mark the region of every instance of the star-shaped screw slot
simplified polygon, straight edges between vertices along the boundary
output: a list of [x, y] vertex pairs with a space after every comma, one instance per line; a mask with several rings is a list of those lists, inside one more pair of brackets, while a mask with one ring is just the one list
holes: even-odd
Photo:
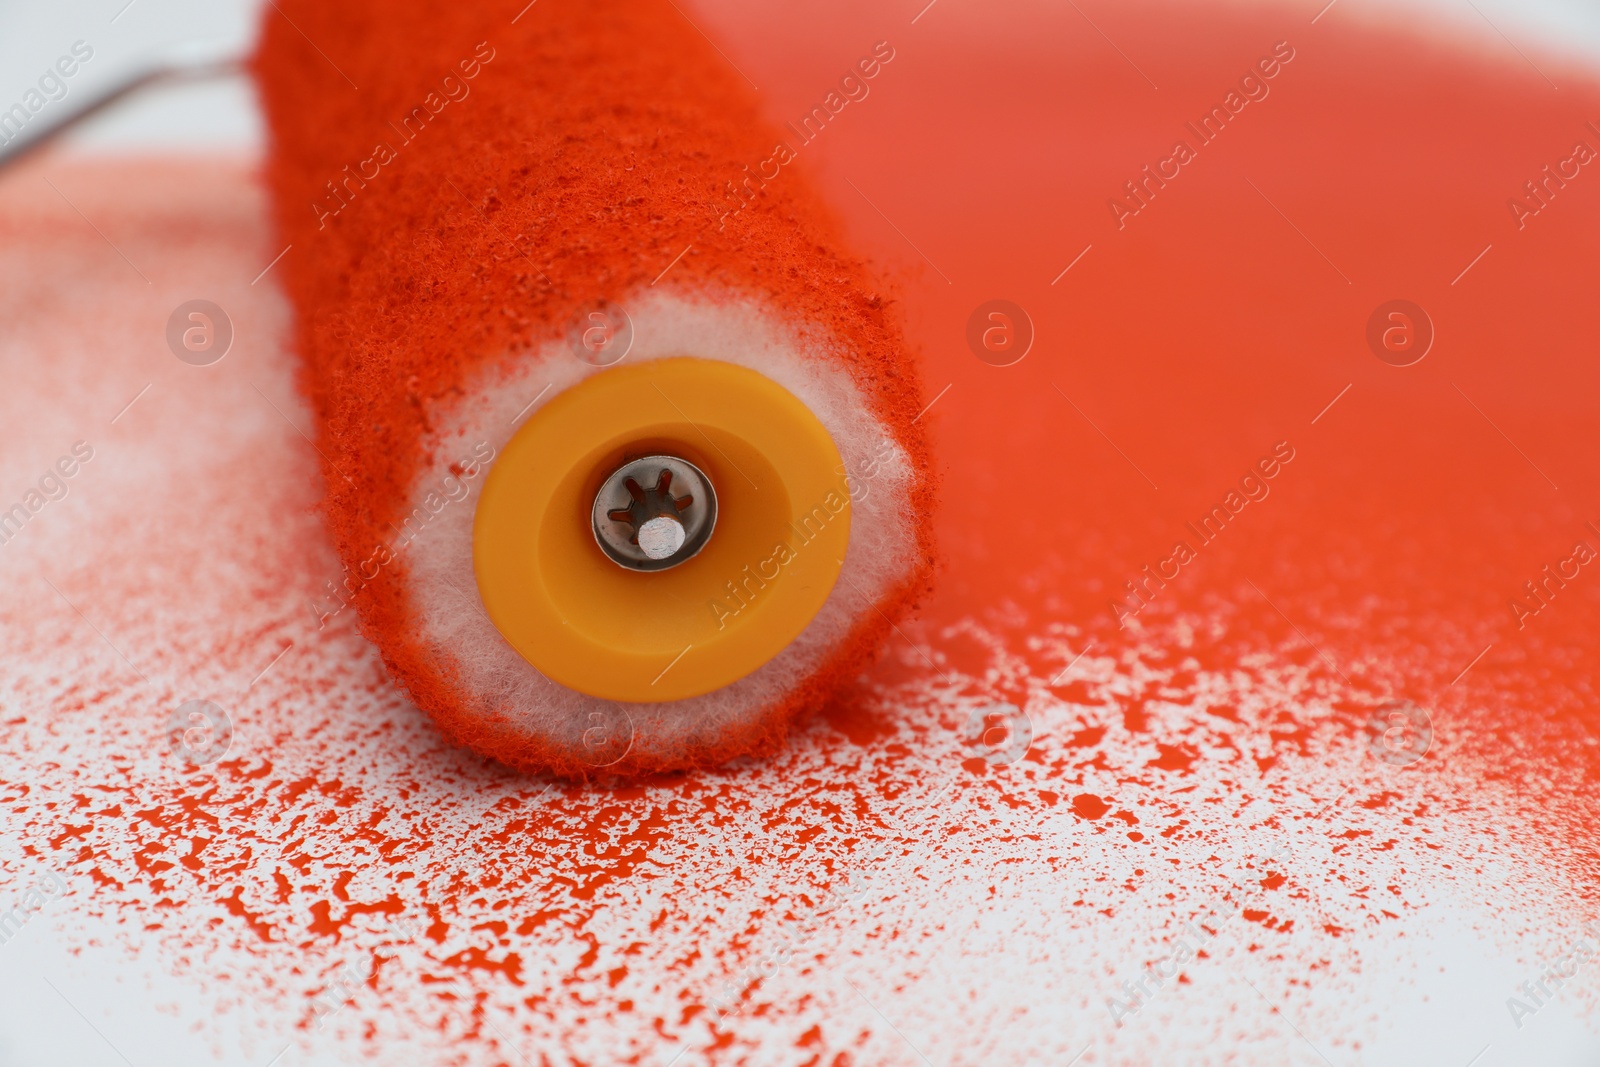
[[652, 488], [645, 489], [632, 477], [626, 478], [624, 485], [632, 499], [627, 508], [610, 510], [607, 514], [612, 521], [628, 523], [634, 530], [629, 542], [638, 546], [640, 529], [652, 519], [663, 516], [675, 519], [677, 515], [694, 503], [692, 494], [677, 498], [671, 496], [672, 470], [663, 468], [659, 471], [656, 483]]
[[660, 571], [675, 567], [695, 557], [704, 547], [717, 521], [718, 503], [715, 489], [708, 476], [690, 461], [669, 454], [638, 455], [615, 468], [598, 489], [589, 510], [591, 528], [600, 550], [616, 564], [634, 572]]

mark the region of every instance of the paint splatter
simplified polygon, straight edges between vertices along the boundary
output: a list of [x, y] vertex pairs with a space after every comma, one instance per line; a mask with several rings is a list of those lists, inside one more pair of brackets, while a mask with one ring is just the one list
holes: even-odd
[[[7, 840], [0, 891], [19, 899], [48, 863], [71, 887], [35, 921], [73, 952], [134, 954], [187, 992], [208, 1034], [240, 1034], [263, 1063], [282, 1048], [450, 1063], [1023, 1062], [1350, 1062], [1380, 1057], [1423, 1018], [1440, 1059], [1513, 1063], [1553, 1026], [1543, 1009], [1519, 1031], [1504, 1006], [1594, 919], [1595, 585], [1541, 577], [1595, 535], [1594, 377], [1584, 308], [1596, 213], [1592, 196], [1553, 201], [1571, 223], [1516, 232], [1502, 203], [1574, 117], [1510, 70], [1481, 69], [1405, 38], [1323, 20], [1253, 118], [1117, 235], [1103, 200], [1203, 102], [1280, 35], [1271, 11], [1181, 15], [1136, 47], [1169, 95], [1131, 104], [1138, 78], [1087, 31], [1052, 49], [1054, 78], [1118, 91], [1066, 97], [1004, 82], [1019, 129], [1113, 109], [1068, 137], [1083, 167], [982, 173], [986, 113], [943, 111], [935, 72], [957, 70], [976, 15], [942, 5], [922, 21], [925, 74], [907, 45], [903, 96], [882, 84], [817, 172], [900, 194], [879, 204], [960, 282], [910, 277], [903, 304], [935, 385], [955, 383], [931, 414], [947, 484], [961, 488], [939, 520], [949, 553], [938, 597], [852, 688], [773, 759], [622, 787], [558, 785], [517, 776], [450, 747], [387, 680], [372, 649], [346, 622], [321, 630], [308, 602], [338, 570], [316, 511], [321, 489], [283, 346], [289, 328], [282, 298], [250, 280], [275, 256], [249, 171], [219, 164], [49, 171], [76, 209], [35, 193], [37, 169], [7, 176], [0, 208], [0, 319], [8, 323], [5, 425], [26, 427], [0, 459], [0, 503], [18, 499], [79, 439], [95, 456], [0, 549], [7, 670], [0, 686]], [[962, 341], [965, 314], [1000, 289], [1031, 309], [1039, 347], [1003, 371], [975, 360]], [[1371, 309], [1401, 292], [1430, 309], [1439, 347], [1413, 369], [1380, 363], [1362, 340]], [[236, 349], [209, 369], [175, 361], [161, 333], [170, 309], [202, 295], [233, 317]], [[1282, 441], [1294, 452], [1173, 578], [1152, 579], [1186, 531]], [[228, 754], [200, 767], [172, 749], [168, 718], [188, 699], [213, 700], [232, 721]], [[1008, 705], [1026, 717], [1030, 745], [1019, 759], [969, 739], [969, 723]], [[937, 221], [941, 203], [976, 178], [1011, 193], [990, 219]], [[910, 255], [872, 209], [835, 198], [863, 247], [889, 260]], [[1373, 714], [1396, 700], [1425, 709], [1432, 738], [1418, 760], [1412, 734]], [[1590, 976], [1560, 988], [1559, 1013], [1593, 1019], [1600, 1004]], [[870, 137], [897, 126], [909, 149], [891, 161], [870, 154]], [[1545, 591], [1532, 619], [1506, 609], [1529, 580]], [[1082, 232], [1096, 247], [1053, 289]], [[935, 147], [949, 167], [905, 179]], [[1477, 161], [1439, 173], [1444, 147]], [[1482, 241], [1496, 249], [1451, 287]], [[1461, 944], [1480, 962], [1442, 968]], [[1051, 225], [1002, 226], [1011, 210]]]

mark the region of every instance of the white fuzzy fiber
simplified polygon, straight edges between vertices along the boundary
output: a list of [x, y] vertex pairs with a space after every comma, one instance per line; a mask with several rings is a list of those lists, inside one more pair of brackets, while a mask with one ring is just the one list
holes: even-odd
[[[425, 639], [442, 662], [464, 680], [461, 706], [503, 720], [501, 728], [544, 742], [578, 747], [583, 731], [595, 721], [619, 725], [619, 708], [633, 724], [633, 756], [690, 750], [734, 727], [756, 721], [829, 659], [861, 614], [906, 576], [917, 554], [907, 499], [913, 473], [907, 455], [872, 415], [850, 374], [828, 354], [833, 337], [797, 331], [745, 300], [720, 294], [643, 291], [623, 303], [635, 327], [633, 343], [623, 363], [689, 355], [741, 365], [762, 373], [799, 398], [827, 428], [856, 487], [847, 554], [839, 579], [819, 613], [790, 645], [756, 671], [719, 690], [695, 698], [659, 703], [621, 703], [589, 696], [548, 679], [509, 645], [490, 621], [477, 590], [472, 559], [473, 518], [484, 477], [471, 480], [471, 496], [444, 509], [406, 549], [408, 594]], [[511, 354], [452, 405], [429, 412], [435, 433], [423, 443], [429, 459], [414, 484], [412, 506], [419, 504], [479, 442], [489, 442], [497, 456], [520, 425], [556, 396], [602, 370], [579, 360], [564, 340], [548, 342], [536, 352]]]

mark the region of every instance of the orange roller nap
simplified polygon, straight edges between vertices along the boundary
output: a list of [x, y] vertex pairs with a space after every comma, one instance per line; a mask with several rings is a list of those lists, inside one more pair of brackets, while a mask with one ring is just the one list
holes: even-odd
[[[266, 11], [258, 74], [273, 141], [268, 168], [283, 243], [292, 246], [277, 270], [297, 309], [303, 385], [316, 415], [328, 486], [327, 517], [346, 571], [326, 610], [352, 606], [399, 684], [458, 742], [518, 768], [575, 775], [663, 770], [713, 763], [776, 744], [795, 715], [818, 704], [863, 662], [925, 585], [932, 560], [927, 521], [934, 492], [914, 418], [923, 397], [898, 327], [868, 270], [843, 250], [836, 226], [793, 164], [735, 216], [733, 186], [781, 143], [742, 80], [667, 0], [543, 0], [517, 14], [512, 4], [285, 1]], [[599, 702], [534, 672], [491, 628], [469, 571], [468, 512], [517, 426], [597, 369], [570, 343], [593, 312], [634, 310], [634, 360], [676, 354], [761, 362], [763, 347], [738, 343], [739, 329], [774, 338], [773, 378], [819, 410], [845, 461], [839, 474], [854, 487], [877, 473], [868, 456], [898, 456], [903, 476], [873, 482], [874, 506], [908, 524], [902, 544], [880, 535], [854, 492], [849, 554], [832, 598], [845, 598], [806, 632], [804, 647], [716, 694], [653, 705]], [[597, 723], [613, 735], [596, 751]]]

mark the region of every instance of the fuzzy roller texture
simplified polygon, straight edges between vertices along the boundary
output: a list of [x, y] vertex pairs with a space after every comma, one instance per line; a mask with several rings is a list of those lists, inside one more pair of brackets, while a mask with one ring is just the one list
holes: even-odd
[[354, 610], [396, 679], [454, 740], [520, 769], [590, 774], [577, 741], [595, 714], [618, 708], [544, 678], [508, 645], [485, 616], [471, 572], [472, 511], [487, 468], [521, 421], [598, 369], [574, 357], [569, 338], [593, 308], [625, 307], [635, 323], [631, 362], [685, 353], [752, 366], [796, 394], [823, 422], [859, 485], [845, 567], [825, 607], [792, 645], [754, 673], [700, 698], [627, 707], [634, 744], [606, 773], [679, 769], [772, 749], [794, 716], [817, 706], [867, 658], [927, 583], [932, 557], [926, 522], [934, 491], [916, 425], [922, 390], [887, 300], [864, 265], [843, 250], [837, 227], [792, 161], [792, 148], [761, 118], [750, 90], [668, 0], [542, 0], [513, 16], [487, 4], [358, 1], [333, 5], [286, 0], [266, 24], [257, 68], [273, 141], [268, 175], [286, 255], [280, 267], [297, 314], [302, 386], [316, 417], [328, 488], [326, 514], [346, 571], [317, 611]]

